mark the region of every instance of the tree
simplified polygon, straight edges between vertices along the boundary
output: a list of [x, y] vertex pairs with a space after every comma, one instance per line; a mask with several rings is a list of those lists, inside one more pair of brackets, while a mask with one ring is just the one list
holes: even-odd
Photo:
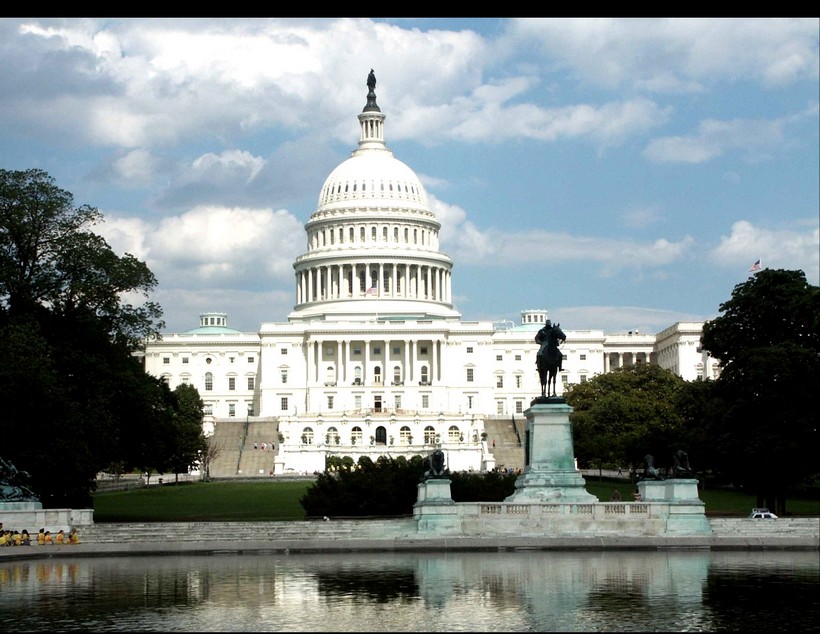
[[198, 466], [202, 461], [207, 448], [207, 442], [204, 435], [202, 424], [204, 413], [204, 404], [196, 388], [189, 384], [180, 384], [173, 392], [176, 403], [175, 416], [173, 420], [174, 436], [169, 444], [171, 449], [170, 464], [177, 480], [179, 473], [187, 473], [189, 469]]
[[580, 465], [615, 466], [625, 465], [632, 469], [642, 464], [647, 453], [653, 454], [661, 464], [678, 448], [682, 440], [682, 419], [675, 407], [676, 400], [686, 382], [676, 375], [655, 365], [644, 364], [616, 369], [612, 372], [598, 375], [583, 383], [572, 385], [563, 395], [573, 410], [570, 419], [572, 423], [576, 457]]
[[153, 382], [134, 355], [146, 336], [157, 336], [162, 327], [160, 306], [148, 300], [137, 307], [122, 300], [127, 296], [147, 296], [157, 282], [145, 264], [127, 254], [119, 258], [104, 240], [89, 229], [103, 218], [97, 209], [85, 205], [76, 207], [71, 194], [57, 187], [51, 177], [41, 170], [15, 171], [0, 170], [0, 398], [4, 404], [4, 416], [0, 424], [4, 454], [32, 477], [32, 486], [46, 508], [89, 505], [96, 474], [111, 463], [123, 461], [122, 450], [131, 427], [147, 422], [132, 412], [150, 413], [163, 397], [158, 389], [149, 389]]
[[786, 492], [790, 487], [808, 482], [818, 476], [816, 455], [818, 412], [817, 378], [820, 374], [820, 287], [809, 285], [803, 271], [765, 269], [734, 288], [731, 298], [719, 306], [722, 315], [704, 324], [701, 345], [720, 361], [722, 370], [717, 382], [718, 393], [726, 405], [726, 413], [720, 429], [716, 429], [713, 439], [726, 470], [730, 470], [737, 482], [749, 487], [757, 494], [759, 506], [768, 506], [780, 514], [786, 514]]

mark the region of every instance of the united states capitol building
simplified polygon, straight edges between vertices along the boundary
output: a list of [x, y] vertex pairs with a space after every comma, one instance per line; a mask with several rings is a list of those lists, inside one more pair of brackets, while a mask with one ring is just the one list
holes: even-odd
[[[231, 329], [226, 311], [200, 314], [198, 327], [145, 343], [145, 371], [166, 380], [172, 389], [181, 383], [196, 386], [205, 404], [205, 434], [210, 435], [220, 428], [244, 427], [243, 442], [251, 444], [248, 426], [266, 424], [276, 451], [270, 455], [270, 474], [307, 473], [324, 470], [327, 456], [369, 457], [426, 455], [434, 448], [444, 449], [450, 470], [488, 470], [496, 466], [491, 439], [486, 430], [490, 421], [520, 419], [541, 390], [536, 368], [534, 336], [549, 317], [547, 308], [521, 309], [519, 323], [463, 320], [452, 302], [452, 260], [438, 248], [440, 224], [429, 205], [426, 191], [412, 169], [396, 158], [385, 143], [385, 120], [372, 85], [361, 115], [358, 148], [328, 176], [319, 193], [317, 208], [306, 223], [307, 251], [295, 259], [295, 304], [286, 321], [263, 321], [256, 333]], [[625, 365], [656, 364], [688, 380], [717, 376], [717, 362], [699, 349], [702, 322], [678, 322], [659, 333], [604, 334], [603, 330], [565, 330], [567, 338], [561, 347], [564, 360], [557, 391]]]

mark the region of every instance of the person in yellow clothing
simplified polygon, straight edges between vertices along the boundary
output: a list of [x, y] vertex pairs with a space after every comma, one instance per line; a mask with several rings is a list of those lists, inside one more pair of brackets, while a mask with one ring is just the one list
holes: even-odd
[[56, 535], [55, 538], [55, 543], [58, 544], [62, 544], [67, 543], [63, 529], [60, 529]]
[[7, 531], [0, 531], [0, 546], [5, 546], [9, 545], [9, 539]]
[[68, 536], [68, 543], [72, 544], [76, 544], [80, 543], [80, 537], [78, 532], [76, 528], [72, 527]]
[[44, 545], [45, 543], [45, 529], [41, 528], [37, 536], [37, 544], [40, 545]]
[[44, 540], [45, 545], [53, 545], [53, 539], [51, 534], [50, 531], [45, 531]]

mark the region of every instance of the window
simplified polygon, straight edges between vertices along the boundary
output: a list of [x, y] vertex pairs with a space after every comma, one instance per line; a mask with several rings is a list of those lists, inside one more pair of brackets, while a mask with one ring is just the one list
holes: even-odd
[[207, 416], [212, 416], [213, 414], [213, 404], [211, 403], [206, 403], [203, 408], [203, 414]]
[[518, 375], [515, 375], [515, 387], [517, 388], [521, 388], [522, 386], [522, 377], [519, 373]]
[[354, 444], [361, 444], [363, 437], [363, 433], [361, 428], [357, 426], [352, 428], [351, 437]]
[[381, 347], [377, 347], [379, 346], [373, 348], [373, 354], [376, 355], [380, 355], [381, 353]]
[[587, 378], [586, 374], [581, 374], [580, 377], [580, 381], [581, 383], [585, 383], [587, 380]]
[[328, 410], [332, 410], [334, 406], [334, 396], [332, 395], [328, 395], [327, 398], [327, 408]]
[[426, 366], [422, 366], [421, 369], [421, 383], [425, 385], [429, 384], [428, 375], [428, 369]]
[[247, 377], [247, 389], [250, 390], [254, 390], [255, 388], [255, 377]]
[[582, 361], [586, 360], [587, 356], [586, 354], [580, 354], [579, 357], [581, 361]]
[[327, 444], [339, 444], [339, 435], [338, 431], [336, 427], [330, 426], [327, 431], [326, 438]]
[[355, 366], [354, 369], [354, 379], [353, 384], [356, 385], [361, 385], [362, 383], [362, 368], [359, 366]]
[[397, 346], [394, 346], [392, 349], [392, 353], [395, 355], [399, 355], [401, 352], [401, 348]]
[[396, 395], [395, 398], [395, 407], [397, 410], [402, 408], [401, 401], [401, 395]]
[[209, 365], [212, 363], [212, 358], [208, 357], [207, 359], [206, 357], [206, 364], [210, 364]]
[[467, 374], [466, 378], [467, 382], [473, 382], [474, 380], [474, 369], [472, 368], [467, 368]]
[[452, 442], [458, 441], [460, 436], [459, 428], [454, 425], [449, 427], [448, 432], [448, 439]]
[[429, 407], [429, 395], [425, 394], [426, 395], [422, 395], [422, 408], [424, 409], [428, 409]]
[[503, 388], [504, 384], [503, 375], [498, 374], [496, 378], [496, 387], [499, 388]]
[[212, 391], [213, 389], [213, 376], [211, 372], [205, 374], [205, 391]]
[[519, 400], [515, 400], [515, 413], [519, 414], [523, 413], [523, 402]]
[[520, 354], [516, 354], [514, 358], [515, 358], [515, 361], [521, 361], [522, 357]]
[[170, 363], [170, 357], [163, 357], [163, 364], [165, 365], [169, 365]]
[[228, 380], [228, 387], [229, 391], [235, 391], [236, 387], [236, 378], [234, 377], [229, 377]]
[[362, 406], [362, 396], [358, 394], [354, 396], [354, 406], [356, 410], [361, 410]]
[[280, 411], [284, 412], [288, 411], [288, 398], [286, 397], [281, 397], [280, 402]]
[[431, 426], [426, 426], [424, 430], [424, 444], [435, 444], [435, 436], [436, 436], [434, 428]]
[[497, 414], [499, 415], [503, 415], [504, 413], [504, 401], [502, 400], [498, 400], [497, 402], [496, 400]]
[[287, 348], [281, 348], [280, 350], [280, 354], [285, 355], [287, 355]]
[[496, 355], [496, 361], [502, 361], [503, 359], [503, 355]]
[[467, 405], [468, 409], [472, 409], [473, 405], [473, 398], [475, 398], [471, 395], [470, 395], [468, 396], [467, 397]]
[[428, 347], [426, 346], [419, 346], [419, 354], [423, 356], [427, 355], [428, 353]]
[[568, 384], [568, 377], [566, 374], [562, 374], [561, 378], [563, 387], [566, 388], [567, 388]]
[[229, 363], [234, 363], [235, 358], [233, 356], [229, 357]]
[[374, 374], [373, 379], [375, 384], [380, 384], [382, 383], [381, 372], [381, 367], [379, 366], [375, 366], [373, 372]]
[[236, 413], [236, 406], [233, 402], [228, 405], [229, 414], [228, 412], [229, 417], [235, 417]]
[[280, 372], [281, 380], [282, 384], [287, 384], [288, 380], [288, 370], [283, 368]]
[[401, 370], [400, 366], [394, 366], [393, 371], [393, 385], [397, 385], [401, 383]]
[[399, 433], [399, 438], [400, 444], [404, 444], [409, 445], [410, 443], [411, 431], [409, 426], [401, 426]]
[[183, 357], [182, 359], [182, 363], [184, 364], [188, 364], [189, 362], [189, 361], [188, 357]]
[[250, 364], [253, 364], [255, 360], [256, 359], [252, 356], [250, 356], [247, 358], [247, 362]]
[[312, 444], [314, 435], [313, 429], [310, 427], [304, 427], [301, 437], [302, 444]]
[[360, 356], [361, 354], [361, 347], [359, 346], [354, 346], [352, 352], [353, 356]]
[[329, 347], [325, 349], [325, 352], [326, 356], [334, 356], [334, 349], [333, 347]]
[[466, 351], [467, 354], [472, 354], [473, 352], [473, 347], [471, 346], [467, 346]]

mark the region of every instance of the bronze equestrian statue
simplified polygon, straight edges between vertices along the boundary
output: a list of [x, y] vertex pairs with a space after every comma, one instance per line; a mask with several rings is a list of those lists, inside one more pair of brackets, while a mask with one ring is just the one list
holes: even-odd
[[536, 364], [541, 386], [541, 398], [557, 397], [556, 387], [557, 373], [562, 370], [562, 362], [563, 356], [559, 348], [559, 344], [566, 342], [566, 335], [561, 329], [559, 324], [552, 325], [549, 318], [535, 336], [535, 342], [539, 344], [540, 348], [536, 356]]

